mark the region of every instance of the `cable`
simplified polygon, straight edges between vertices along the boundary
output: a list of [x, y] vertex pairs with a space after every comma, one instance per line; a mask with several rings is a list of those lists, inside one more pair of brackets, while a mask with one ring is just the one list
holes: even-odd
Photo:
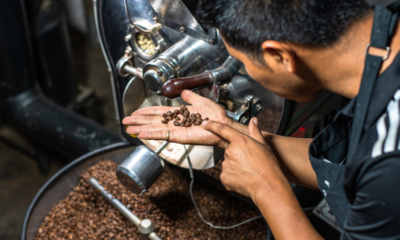
[[193, 194], [193, 188], [194, 178], [192, 164], [188, 153], [185, 145], [183, 145], [186, 153], [186, 157], [188, 161], [190, 176], [191, 180], [190, 187], [190, 195], [193, 203], [198, 213], [198, 214], [202, 221], [213, 228], [218, 229], [223, 229], [227, 230], [228, 229], [232, 229], [245, 224], [247, 223], [263, 217], [262, 215], [257, 216], [246, 220], [240, 223], [230, 226], [216, 226], [209, 222], [204, 219], [195, 201]]
[[124, 0], [125, 8], [126, 13], [129, 20], [132, 26], [130, 27], [134, 27], [135, 26], [130, 16], [130, 13], [129, 12], [127, 0]]

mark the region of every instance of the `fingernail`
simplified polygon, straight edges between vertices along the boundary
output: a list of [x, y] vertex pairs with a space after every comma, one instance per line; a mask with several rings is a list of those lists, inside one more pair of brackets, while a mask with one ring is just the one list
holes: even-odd
[[253, 121], [256, 126], [258, 126], [258, 119], [256, 118], [255, 117]]
[[208, 123], [208, 121], [203, 121], [202, 124], [204, 126], [206, 126]]

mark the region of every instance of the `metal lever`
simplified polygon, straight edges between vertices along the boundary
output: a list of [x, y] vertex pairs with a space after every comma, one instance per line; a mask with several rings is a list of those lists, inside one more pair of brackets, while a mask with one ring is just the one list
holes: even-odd
[[178, 78], [167, 81], [163, 86], [161, 91], [162, 95], [170, 99], [172, 99], [180, 97], [182, 92], [186, 89], [195, 90], [203, 88], [212, 86], [214, 81], [214, 79], [211, 73], [209, 72], [205, 72], [205, 73], [198, 75], [190, 77], [182, 78]]
[[176, 98], [180, 96], [183, 90], [188, 89], [192, 90], [196, 90], [207, 87], [211, 87], [214, 83], [217, 86], [230, 82], [233, 77], [239, 70], [242, 66], [241, 62], [230, 56], [229, 56], [222, 66], [216, 69], [202, 73], [202, 74], [189, 77], [172, 79], [164, 83], [161, 91], [162, 95], [166, 97], [171, 99]]
[[140, 237], [141, 240], [162, 240], [154, 231], [155, 227], [153, 222], [151, 220], [147, 219], [142, 220], [138, 217], [121, 203], [118, 199], [114, 198], [111, 194], [104, 190], [103, 186], [99, 184], [99, 183], [96, 179], [92, 177], [89, 181], [92, 186], [104, 197], [115, 207], [130, 221], [137, 227], [141, 236]]

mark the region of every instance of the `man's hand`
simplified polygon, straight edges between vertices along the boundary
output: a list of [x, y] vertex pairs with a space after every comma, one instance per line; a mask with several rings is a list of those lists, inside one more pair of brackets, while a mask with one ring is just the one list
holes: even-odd
[[[204, 130], [201, 126], [183, 127], [174, 126], [173, 121], [169, 121], [167, 125], [160, 122], [163, 120], [162, 114], [169, 111], [173, 111], [180, 108], [167, 107], [165, 106], [159, 106], [155, 107], [150, 107], [137, 110], [130, 116], [123, 119], [122, 123], [129, 126], [126, 130], [128, 134], [137, 135], [140, 139], [162, 140], [166, 140], [167, 131], [170, 130], [170, 141], [184, 144], [207, 145], [217, 145], [224, 144], [220, 137], [208, 131]], [[210, 120], [230, 125], [234, 124], [232, 120], [227, 115], [224, 109], [214, 102], [209, 99], [200, 96], [188, 90], [182, 91], [182, 99], [192, 105], [187, 107], [191, 113], [199, 113], [204, 117], [202, 118], [208, 117]]]
[[[255, 201], [257, 192], [261, 189], [270, 189], [276, 178], [282, 181], [287, 181], [279, 166], [278, 161], [266, 143], [258, 126], [258, 118], [252, 118], [249, 124], [249, 136], [244, 134], [225, 124], [212, 121], [204, 122], [202, 125], [204, 129], [220, 137], [222, 140], [218, 146], [225, 150], [225, 159], [222, 165], [222, 172], [220, 178], [227, 190], [234, 191], [240, 194], [251, 198]], [[271, 182], [265, 181], [265, 179], [270, 179]]]
[[225, 159], [222, 165], [221, 181], [227, 189], [251, 198], [258, 207], [271, 228], [274, 235], [275, 239], [322, 239], [312, 226], [305, 215], [298, 202], [290, 186], [279, 165], [278, 161], [265, 141], [258, 126], [257, 119], [253, 117], [249, 124], [249, 136], [246, 135], [225, 124], [213, 121], [203, 122], [202, 126], [207, 130], [217, 135], [222, 139], [220, 147], [225, 149]]

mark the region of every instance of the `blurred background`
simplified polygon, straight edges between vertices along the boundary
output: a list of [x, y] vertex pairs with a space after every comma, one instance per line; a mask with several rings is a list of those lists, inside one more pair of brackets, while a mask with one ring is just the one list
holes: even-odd
[[[119, 140], [118, 135], [119, 130], [114, 105], [108, 70], [99, 44], [93, 13], [92, 0], [31, 0], [25, 2], [29, 25], [34, 59], [37, 70], [38, 81], [41, 92], [49, 99], [68, 110], [78, 114], [88, 121], [96, 122], [107, 131], [108, 136], [104, 142], [95, 142], [87, 149], [80, 149], [77, 141], [76, 151], [72, 148], [71, 154], [63, 154], [36, 140], [34, 130], [27, 132], [33, 126], [42, 124], [36, 122], [35, 118], [27, 116], [27, 114], [43, 114], [39, 108], [32, 112], [27, 111], [21, 116], [19, 125], [12, 120], [0, 109], [0, 239], [19, 239], [21, 231], [23, 219], [29, 205], [36, 193], [49, 178], [60, 169], [81, 154]], [[8, 82], [0, 82], [3, 98], [13, 89]], [[82, 139], [87, 140], [91, 138], [90, 134], [95, 132], [82, 127], [79, 133]], [[391, 0], [369, 0], [369, 4], [377, 4], [386, 5], [395, 1]], [[0, 48], [4, 51], [10, 46], [4, 46], [6, 36], [1, 32]], [[62, 133], [57, 141], [64, 145], [64, 137]], [[58, 120], [49, 117], [49, 122]], [[28, 128], [18, 127], [28, 125]], [[5, 27], [0, 26], [0, 31]]]

